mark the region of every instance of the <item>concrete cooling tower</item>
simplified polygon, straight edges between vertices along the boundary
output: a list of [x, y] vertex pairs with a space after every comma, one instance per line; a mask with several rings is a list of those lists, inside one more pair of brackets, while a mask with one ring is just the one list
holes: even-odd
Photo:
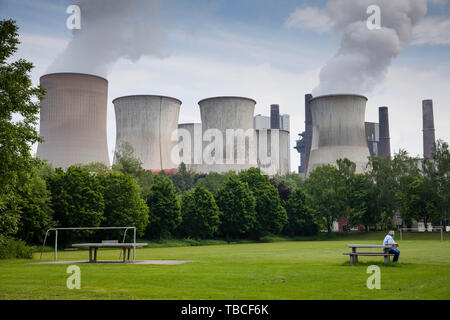
[[[217, 172], [221, 173], [231, 171], [237, 172], [248, 169], [252, 167], [257, 167], [256, 150], [256, 136], [253, 124], [253, 120], [256, 101], [247, 98], [237, 97], [217, 97], [203, 100], [199, 102], [202, 122], [203, 141], [203, 164], [193, 166], [194, 171], [202, 173]], [[245, 138], [242, 134], [238, 137], [227, 136], [227, 130], [232, 130], [239, 135], [239, 131], [248, 134]], [[213, 161], [204, 157], [209, 154], [213, 156]], [[244, 138], [246, 142], [241, 144], [241, 138]], [[221, 149], [210, 146], [213, 144]], [[218, 135], [218, 137], [212, 137]]]
[[163, 170], [172, 170], [177, 169], [179, 165], [178, 138], [177, 132], [180, 109], [182, 102], [174, 98], [159, 96], [146, 95], [142, 96], [131, 96], [118, 98], [113, 101], [115, 107], [117, 132], [116, 135], [116, 150], [122, 147], [127, 142], [133, 149], [135, 157], [141, 161], [144, 169], [156, 172]]
[[43, 160], [47, 160], [54, 167], [60, 167], [64, 169], [76, 164], [88, 164], [94, 162], [100, 162], [110, 166], [107, 142], [107, 110], [108, 80], [93, 75], [66, 73], [44, 75], [40, 80], [41, 86], [46, 89], [47, 93], [42, 103], [40, 118], [40, 135], [46, 140], [38, 145], [37, 156]]
[[336, 165], [336, 160], [347, 158], [356, 164], [356, 172], [361, 173], [366, 165], [370, 156], [365, 134], [365, 114], [367, 99], [366, 97], [357, 95], [328, 95], [313, 98], [310, 102], [313, 122], [313, 135], [311, 151], [308, 169], [308, 175], [316, 168], [321, 165], [331, 164]]

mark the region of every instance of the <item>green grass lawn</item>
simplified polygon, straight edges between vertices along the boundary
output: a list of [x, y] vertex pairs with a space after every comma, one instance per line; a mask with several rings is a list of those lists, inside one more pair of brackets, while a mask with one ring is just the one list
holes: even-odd
[[[166, 247], [155, 246], [137, 251], [137, 260], [193, 260], [197, 262], [175, 266], [139, 265], [93, 265], [81, 264], [81, 290], [69, 290], [66, 286], [68, 265], [38, 265], [29, 263], [38, 261], [39, 253], [31, 260], [0, 260], [0, 299], [177, 299], [234, 300], [257, 299], [450, 299], [450, 240], [439, 242], [439, 235], [407, 235], [401, 243], [401, 263], [394, 265], [382, 265], [383, 258], [362, 257], [359, 265], [352, 266], [348, 262], [349, 258], [341, 254], [350, 250], [346, 247], [348, 243], [379, 244], [383, 237], [383, 233], [337, 236], [333, 240], [311, 241], [292, 241], [234, 244], [219, 244], [207, 246], [188, 246]], [[365, 281], [370, 275], [365, 272], [371, 263], [381, 266], [381, 290], [368, 290]], [[59, 260], [87, 260], [88, 251], [59, 252]], [[100, 251], [99, 259], [118, 259], [119, 250]], [[43, 259], [52, 260], [53, 252], [46, 252]]]

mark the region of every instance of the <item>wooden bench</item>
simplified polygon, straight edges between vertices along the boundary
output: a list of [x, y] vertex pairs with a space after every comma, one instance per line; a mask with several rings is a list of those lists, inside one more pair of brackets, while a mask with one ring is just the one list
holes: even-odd
[[[352, 249], [352, 253], [344, 253], [344, 255], [346, 255], [350, 256], [350, 263], [353, 264], [358, 263], [358, 257], [361, 256], [377, 257], [380, 256], [384, 257], [384, 263], [389, 263], [390, 261], [390, 257], [395, 255], [394, 254], [390, 254], [389, 251], [392, 247], [393, 246], [373, 245], [365, 245], [351, 244], [347, 246]], [[383, 252], [357, 252], [357, 249], [383, 249]]]

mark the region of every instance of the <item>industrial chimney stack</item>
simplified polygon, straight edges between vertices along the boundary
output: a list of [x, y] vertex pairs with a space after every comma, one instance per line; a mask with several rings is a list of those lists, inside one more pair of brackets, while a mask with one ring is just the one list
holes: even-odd
[[433, 154], [433, 150], [435, 142], [435, 132], [434, 121], [433, 104], [433, 100], [423, 100], [423, 131], [424, 153], [424, 158], [432, 158]]
[[306, 94], [308, 95], [305, 95], [305, 138], [304, 136], [305, 142], [305, 175], [307, 174], [308, 170], [308, 166], [310, 157], [311, 149], [313, 134], [313, 125], [310, 100], [314, 97], [310, 94]]
[[271, 129], [280, 129], [280, 109], [279, 105], [273, 104], [275, 105], [271, 105], [271, 120], [270, 118], [271, 124]]
[[379, 146], [378, 155], [379, 157], [386, 158], [391, 155], [390, 142], [390, 135], [389, 120], [388, 107], [380, 107], [379, 110], [379, 118], [380, 142]]

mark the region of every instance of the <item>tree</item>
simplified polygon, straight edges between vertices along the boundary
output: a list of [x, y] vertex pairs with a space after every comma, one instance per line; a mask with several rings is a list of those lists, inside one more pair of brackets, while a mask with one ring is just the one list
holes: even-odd
[[268, 176], [262, 174], [260, 168], [251, 168], [240, 173], [239, 178], [242, 182], [247, 183], [255, 198], [256, 221], [252, 230], [253, 236], [260, 237], [269, 234], [279, 234], [283, 228], [287, 221], [287, 217], [285, 209], [281, 205], [279, 194], [277, 189], [270, 184], [270, 180]]
[[188, 171], [185, 164], [181, 163], [179, 167], [179, 171], [175, 174], [170, 176], [171, 179], [177, 192], [182, 193], [188, 190], [193, 189], [197, 178], [197, 176], [194, 172], [190, 171]]
[[288, 218], [288, 222], [284, 228], [284, 233], [290, 236], [305, 236], [316, 235], [319, 230], [319, 226], [317, 222], [311, 209], [307, 206], [306, 201], [306, 197], [305, 192], [300, 188], [296, 188], [293, 192], [290, 197], [285, 206]]
[[320, 166], [313, 171], [305, 182], [305, 192], [307, 196], [307, 205], [313, 210], [318, 219], [317, 220], [325, 224], [329, 233], [332, 233], [332, 227], [334, 222], [346, 212], [345, 186], [342, 181], [339, 171], [333, 165], [326, 165], [324, 166]]
[[[52, 208], [54, 212], [54, 218], [58, 227], [99, 227], [104, 219], [103, 215], [104, 207], [103, 191], [96, 176], [92, 175], [87, 171], [72, 165], [65, 173], [62, 169], [57, 169], [47, 179], [48, 186], [51, 193], [52, 201]], [[71, 232], [64, 235], [65, 242], [75, 239], [92, 235], [92, 231], [81, 231], [79, 232]]]
[[175, 193], [175, 189], [171, 180], [163, 174], [155, 175], [155, 183], [151, 186], [149, 194], [146, 200], [149, 208], [149, 224], [147, 230], [146, 235], [153, 237], [158, 236], [160, 239], [164, 236], [170, 235], [178, 227], [182, 221], [180, 203]]
[[36, 129], [40, 107], [40, 102], [43, 98], [45, 91], [40, 87], [33, 87], [30, 75], [33, 64], [22, 59], [11, 62], [11, 58], [17, 50], [19, 42], [18, 28], [14, 20], [1, 20], [0, 25], [0, 233], [6, 235], [14, 234], [17, 230], [17, 226], [19, 222], [18, 203], [18, 196], [17, 191], [25, 187], [29, 180], [29, 174], [40, 161], [31, 156], [31, 147], [34, 143], [42, 141]]
[[448, 224], [450, 203], [450, 152], [448, 143], [447, 143], [439, 139], [435, 145], [432, 159], [425, 159], [423, 163], [423, 174], [424, 174], [426, 183], [429, 187], [428, 192], [434, 193], [437, 200], [437, 209], [440, 213], [441, 219], [445, 226]]
[[221, 224], [220, 229], [224, 236], [228, 239], [240, 237], [248, 233], [254, 226], [256, 218], [255, 205], [256, 207], [255, 199], [247, 183], [244, 183], [235, 176], [229, 176], [222, 187], [218, 191], [216, 197], [216, 202], [221, 212]]
[[95, 162], [85, 165], [77, 165], [81, 168], [91, 173], [103, 174], [107, 174], [112, 171], [110, 169], [106, 164], [105, 164], [101, 162]]
[[[138, 186], [131, 176], [118, 173], [112, 173], [105, 175], [99, 175], [98, 177], [100, 184], [103, 188], [103, 195], [105, 207], [104, 214], [104, 219], [101, 226], [110, 227], [117, 227], [134, 226], [139, 236], [143, 235], [149, 222], [148, 209], [145, 200], [140, 198], [140, 191]], [[118, 233], [112, 233], [116, 235]]]
[[214, 194], [220, 189], [226, 180], [230, 175], [234, 175], [234, 172], [233, 174], [229, 173], [224, 174], [220, 174], [216, 172], [211, 172], [209, 174], [199, 178], [194, 186], [198, 186], [206, 188], [206, 189]]
[[136, 177], [141, 170], [142, 172], [142, 162], [135, 157], [134, 150], [130, 143], [125, 142], [118, 146], [115, 152], [114, 163], [112, 167], [113, 171], [119, 172], [130, 175]]
[[50, 193], [47, 188], [45, 180], [41, 179], [36, 173], [32, 173], [31, 182], [28, 184], [21, 190], [18, 204], [20, 212], [20, 217], [17, 236], [18, 237], [30, 244], [39, 244], [43, 242], [45, 233], [48, 229], [54, 226], [53, 215], [53, 211], [51, 208], [51, 198]]
[[212, 237], [217, 231], [220, 224], [219, 211], [218, 207], [213, 196], [209, 191], [202, 187], [196, 187], [196, 188], [184, 194], [182, 198], [182, 223], [180, 227], [184, 235], [192, 237], [196, 239]]

